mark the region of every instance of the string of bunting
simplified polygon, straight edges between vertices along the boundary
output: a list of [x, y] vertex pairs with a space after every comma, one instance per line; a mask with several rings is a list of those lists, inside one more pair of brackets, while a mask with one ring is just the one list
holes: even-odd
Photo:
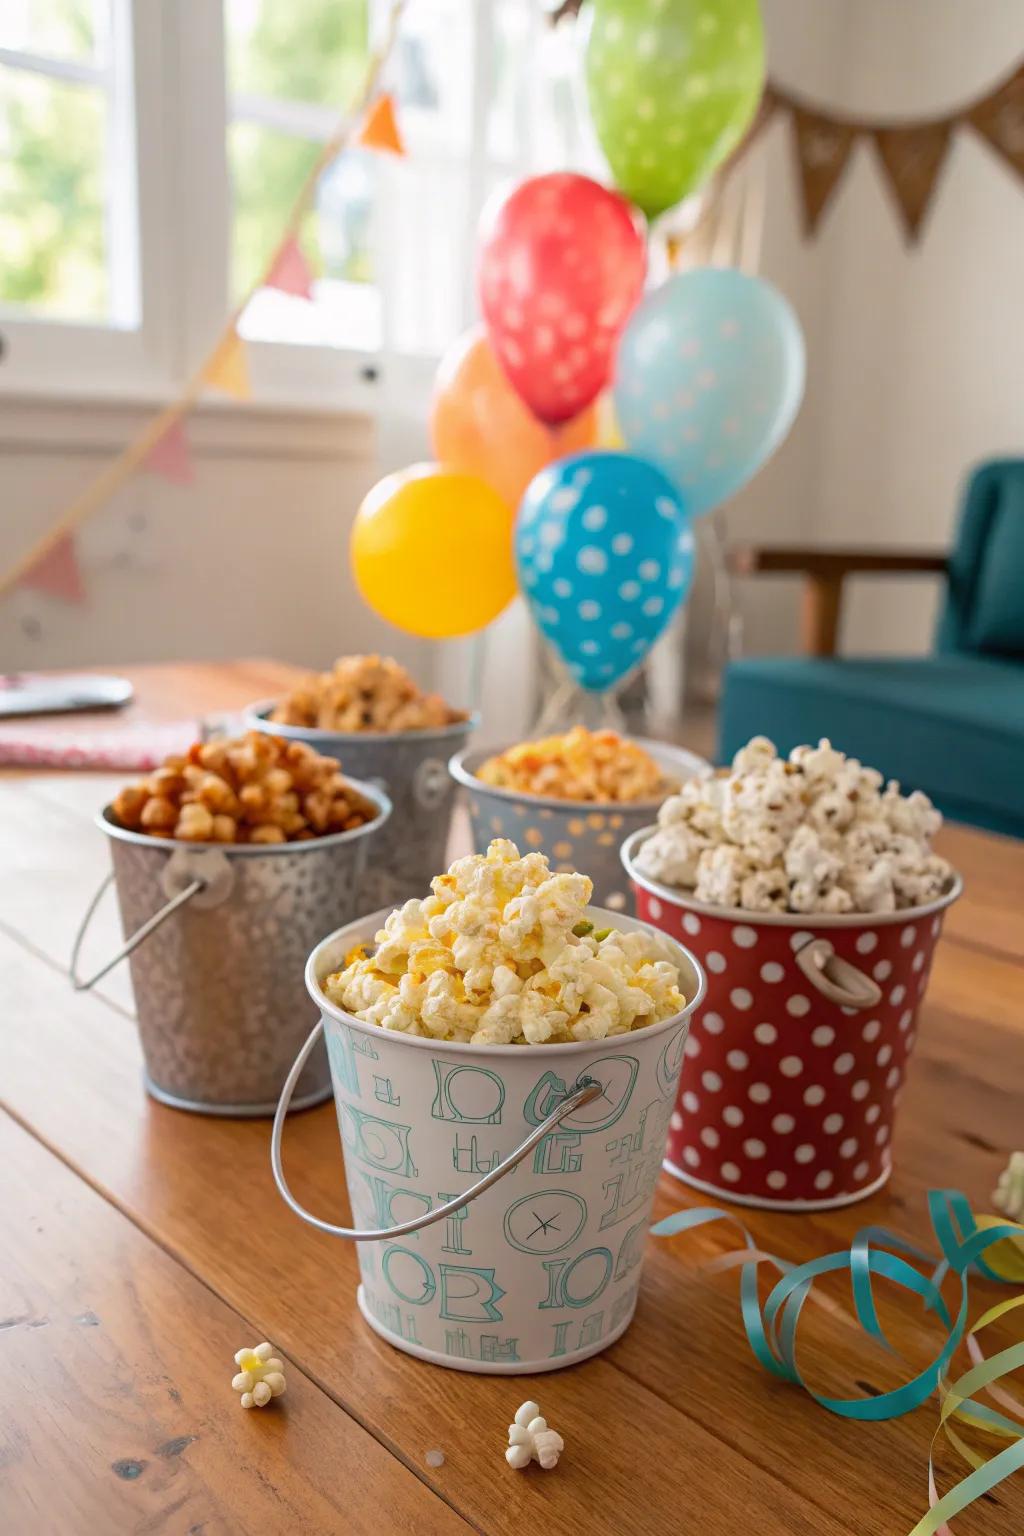
[[[774, 115], [785, 112], [791, 119], [795, 158], [803, 208], [805, 234], [812, 236], [837, 189], [856, 145], [863, 139], [873, 144], [882, 174], [894, 200], [906, 239], [913, 244], [918, 238], [945, 165], [956, 129], [974, 130], [1024, 181], [1024, 65], [1022, 61], [1010, 74], [972, 102], [948, 112], [916, 118], [885, 119], [872, 116], [861, 117], [824, 109], [769, 79], [755, 122], [728, 162], [727, 169], [735, 167]], [[560, 0], [550, 12], [553, 25], [579, 14], [586, 0]]]
[[813, 235], [835, 194], [856, 145], [864, 139], [873, 144], [880, 169], [893, 198], [908, 242], [917, 241], [947, 160], [956, 129], [974, 130], [1024, 181], [1024, 66], [1022, 62], [1010, 75], [972, 103], [948, 113], [914, 120], [863, 119], [820, 109], [772, 82], [767, 83], [757, 126], [762, 127], [778, 112], [790, 114], [806, 235]]
[[[883, 1228], [868, 1227], [859, 1232], [849, 1248], [797, 1265], [759, 1249], [745, 1226], [731, 1213], [713, 1206], [679, 1210], [651, 1226], [654, 1236], [670, 1237], [721, 1221], [738, 1230], [745, 1246], [709, 1262], [704, 1269], [741, 1268], [741, 1318], [752, 1352], [767, 1372], [804, 1390], [817, 1404], [850, 1421], [884, 1421], [910, 1413], [937, 1392], [941, 1415], [930, 1446], [928, 1470], [929, 1510], [907, 1536], [953, 1536], [947, 1522], [1024, 1465], [1024, 1404], [999, 1384], [1024, 1364], [1024, 1340], [985, 1359], [977, 1334], [1024, 1304], [1024, 1292], [989, 1309], [968, 1328], [968, 1274], [972, 1267], [986, 1278], [1004, 1283], [1024, 1283], [1024, 1225], [989, 1216], [975, 1217], [965, 1197], [957, 1191], [935, 1190], [928, 1194], [929, 1217], [942, 1254], [941, 1260]], [[849, 1399], [824, 1396], [811, 1389], [797, 1365], [797, 1335], [802, 1309], [810, 1297], [834, 1311], [833, 1303], [812, 1290], [822, 1276], [849, 1271], [856, 1321], [868, 1336], [890, 1349], [875, 1303], [874, 1281], [881, 1276], [917, 1296], [939, 1321], [946, 1335], [932, 1362], [900, 1387], [876, 1396]], [[937, 1444], [942, 1433], [974, 1469], [943, 1496], [938, 1493], [934, 1464]], [[956, 1431], [959, 1422], [1011, 1443], [987, 1459], [973, 1450]], [[778, 1270], [781, 1276], [763, 1303], [757, 1275], [761, 1264]], [[953, 1382], [947, 1373], [962, 1342], [974, 1363]], [[947, 1304], [941, 1286], [948, 1275], [958, 1282], [959, 1294], [953, 1310]], [[1004, 1413], [977, 1400], [986, 1391]]]
[[265, 286], [310, 301], [313, 297], [313, 274], [300, 245], [299, 230], [322, 174], [344, 150], [356, 147], [400, 155], [406, 154], [390, 94], [379, 90], [382, 73], [391, 53], [406, 0], [393, 0], [379, 46], [371, 53], [362, 82], [351, 107], [322, 148], [294, 200], [285, 225], [264, 269], [231, 313], [207, 355], [175, 399], [157, 411], [122, 451], [89, 483], [36, 542], [0, 574], [0, 595], [16, 587], [33, 589], [72, 604], [85, 601], [85, 590], [75, 543], [75, 531], [139, 471], [156, 474], [172, 484], [187, 485], [195, 478], [184, 421], [207, 388], [237, 399], [247, 399], [251, 393], [245, 344], [237, 325], [253, 296]]

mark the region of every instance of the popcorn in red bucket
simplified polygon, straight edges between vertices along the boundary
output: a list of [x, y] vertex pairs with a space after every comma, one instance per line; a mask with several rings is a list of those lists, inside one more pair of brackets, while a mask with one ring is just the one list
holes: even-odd
[[[805, 1210], [836, 1207], [868, 1196], [889, 1179], [894, 1121], [916, 1032], [916, 1023], [945, 909], [961, 894], [962, 882], [929, 847], [940, 819], [924, 796], [900, 797], [897, 785], [880, 794], [881, 777], [828, 747], [796, 749], [787, 765], [757, 741], [738, 755], [733, 772], [685, 791], [663, 807], [658, 826], [638, 830], [623, 844], [622, 859], [636, 892], [638, 916], [688, 945], [707, 971], [708, 994], [689, 1036], [665, 1167], [690, 1185], [735, 1203]], [[850, 910], [871, 901], [878, 911]]]

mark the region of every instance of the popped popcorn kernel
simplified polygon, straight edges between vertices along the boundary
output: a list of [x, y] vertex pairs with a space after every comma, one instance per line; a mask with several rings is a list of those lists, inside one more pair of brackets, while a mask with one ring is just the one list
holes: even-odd
[[508, 1428], [508, 1447], [504, 1455], [509, 1465], [518, 1470], [522, 1470], [535, 1460], [546, 1471], [554, 1468], [565, 1445], [561, 1436], [549, 1427], [536, 1402], [528, 1401], [517, 1410], [514, 1421]]
[[240, 1403], [243, 1408], [263, 1407], [273, 1398], [281, 1396], [286, 1390], [283, 1362], [273, 1355], [272, 1346], [266, 1341], [252, 1348], [244, 1348], [236, 1353], [234, 1360], [240, 1371], [232, 1378], [232, 1387], [241, 1394]]
[[579, 873], [552, 873], [546, 857], [538, 852], [522, 856], [514, 843], [498, 838], [484, 854], [460, 859], [432, 882], [432, 894], [421, 901], [411, 900], [389, 915], [371, 950], [361, 946], [349, 951], [344, 968], [328, 976], [322, 985], [328, 999], [358, 1018], [384, 1028], [439, 1040], [499, 1045], [602, 1040], [669, 1018], [685, 1006], [677, 968], [654, 935], [603, 928], [598, 931], [585, 915], [592, 893], [592, 881]]
[[636, 868], [653, 880], [691, 891], [698, 901], [757, 912], [832, 913], [882, 913], [924, 905], [947, 892], [953, 879], [952, 866], [931, 851], [931, 842], [943, 819], [926, 795], [918, 790], [904, 797], [895, 781], [883, 787], [883, 776], [821, 740], [817, 746], [797, 746], [784, 761], [768, 738], [755, 737], [735, 754], [731, 770], [712, 778], [688, 780], [660, 809], [657, 829], [636, 854]]

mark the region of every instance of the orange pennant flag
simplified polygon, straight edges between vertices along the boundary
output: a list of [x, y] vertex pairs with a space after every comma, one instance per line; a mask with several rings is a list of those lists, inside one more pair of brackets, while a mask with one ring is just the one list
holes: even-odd
[[407, 152], [397, 124], [393, 98], [390, 93], [383, 93], [371, 104], [355, 137], [354, 142], [356, 146], [389, 152], [399, 156], [405, 156]]
[[247, 399], [252, 396], [244, 343], [233, 329], [217, 348], [206, 367], [203, 376], [208, 385], [238, 399]]

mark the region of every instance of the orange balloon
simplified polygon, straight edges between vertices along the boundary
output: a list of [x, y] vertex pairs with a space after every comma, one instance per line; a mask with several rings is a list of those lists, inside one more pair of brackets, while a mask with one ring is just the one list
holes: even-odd
[[548, 462], [593, 446], [597, 438], [597, 416], [593, 405], [559, 428], [550, 429], [536, 419], [520, 399], [502, 369], [481, 325], [465, 333], [446, 353], [438, 372], [430, 415], [430, 431], [435, 457], [445, 466], [476, 475], [490, 484], [514, 510], [530, 481]]

